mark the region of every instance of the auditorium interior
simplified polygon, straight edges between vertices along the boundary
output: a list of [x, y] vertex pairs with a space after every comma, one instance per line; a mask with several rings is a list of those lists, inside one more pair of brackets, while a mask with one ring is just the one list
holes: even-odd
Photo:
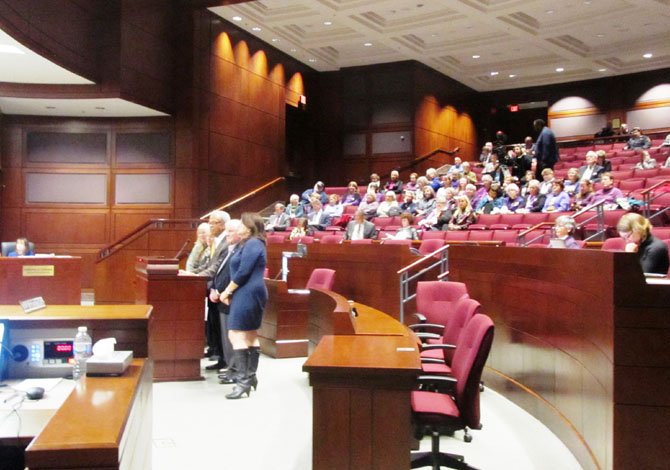
[[[0, 0], [0, 339], [0, 470], [229, 468], [299, 470], [415, 469], [435, 451], [455, 454], [451, 469], [667, 469], [670, 452], [660, 444], [670, 438], [670, 319], [670, 271], [649, 274], [629, 250], [619, 219], [630, 212], [641, 215], [666, 251], [670, 244], [670, 14], [665, 0], [453, 0]], [[470, 164], [474, 192], [492, 193], [481, 177], [500, 168], [479, 155], [490, 141], [503, 162], [497, 185], [530, 191], [529, 177], [506, 156], [528, 151], [528, 170], [535, 171], [538, 150], [523, 141], [538, 138], [537, 119], [543, 120], [556, 138], [559, 159], [550, 166], [557, 181], [582, 172], [597, 151], [620, 198], [576, 204], [579, 194], [571, 194], [569, 210], [508, 210], [492, 200], [464, 227], [434, 225], [427, 210], [409, 219], [415, 238], [398, 240], [404, 221], [399, 211], [365, 218], [374, 226], [374, 240], [349, 240], [358, 205], [342, 205], [330, 222], [294, 239], [297, 220], [267, 236], [265, 282], [269, 295], [263, 318], [258, 385], [242, 400], [225, 400], [232, 386], [219, 384], [217, 358], [204, 352], [211, 343], [207, 278], [183, 271], [198, 228], [216, 210], [237, 218], [247, 211], [270, 217], [276, 205], [323, 185], [325, 194], [345, 198], [353, 181], [364, 198], [373, 173], [385, 184], [396, 170], [402, 182], [436, 172], [438, 200], [452, 184], [455, 201], [467, 193], [461, 162]], [[71, 380], [72, 337], [83, 324], [95, 341], [113, 336], [118, 351], [133, 351], [122, 372]], [[561, 216], [569, 216], [577, 249], [555, 249]], [[7, 256], [23, 236], [34, 246], [35, 256]], [[311, 273], [324, 267], [335, 271], [326, 285], [312, 284]], [[643, 151], [631, 147], [637, 131], [648, 138]], [[44, 399], [28, 399], [35, 384], [47, 389]], [[592, 175], [593, 196], [608, 189]], [[431, 336], [429, 324], [441, 321], [447, 325]], [[403, 204], [404, 191], [397, 191], [390, 204]]]

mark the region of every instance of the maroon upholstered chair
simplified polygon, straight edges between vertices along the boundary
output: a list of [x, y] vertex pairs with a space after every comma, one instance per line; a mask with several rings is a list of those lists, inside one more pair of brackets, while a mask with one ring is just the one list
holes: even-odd
[[285, 240], [285, 235], [269, 234], [266, 236], [266, 240], [267, 244], [283, 243]]
[[412, 461], [411, 468], [430, 467], [434, 469], [444, 466], [461, 469], [469, 468], [462, 457], [451, 454], [440, 453], [439, 442], [440, 434], [450, 434], [462, 428], [465, 432], [464, 441], [469, 442], [473, 439], [467, 429], [480, 429], [480, 382], [483, 368], [490, 352], [494, 334], [494, 324], [488, 316], [476, 313], [468, 323], [462, 333], [452, 361], [452, 377], [420, 376], [418, 380], [420, 384], [437, 387], [441, 391], [443, 384], [451, 386], [450, 393], [421, 390], [412, 392], [411, 401], [413, 422], [415, 426], [415, 437], [419, 438], [431, 434], [432, 446], [430, 453], [412, 453]]
[[605, 251], [624, 251], [626, 242], [623, 238], [617, 237], [609, 238], [605, 240], [603, 244], [601, 249]]
[[364, 244], [372, 244], [373, 240], [371, 239], [361, 239], [357, 240], [352, 240], [349, 242], [353, 245]]
[[[430, 254], [444, 246], [445, 242], [443, 239], [426, 239], [421, 242], [418, 250], [420, 255], [425, 256]], [[437, 256], [439, 259], [439, 253]]]
[[406, 239], [386, 239], [381, 242], [381, 243], [385, 245], [402, 245], [411, 246], [412, 244], [412, 240]]
[[[416, 297], [416, 301], [417, 313], [414, 313], [420, 324], [426, 324], [442, 326], [446, 325], [457, 301], [462, 298], [469, 298], [467, 288], [464, 283], [456, 282], [432, 281], [417, 282]], [[437, 343], [441, 341], [434, 339], [429, 339], [428, 343]], [[413, 327], [417, 331], [421, 331], [421, 327]]]
[[331, 269], [319, 268], [313, 270], [307, 282], [306, 287], [307, 289], [314, 288], [318, 288], [327, 290], [331, 290], [334, 284], [335, 276], [336, 271]]
[[325, 235], [320, 238], [320, 243], [323, 244], [340, 244], [344, 241], [344, 236], [340, 235]]

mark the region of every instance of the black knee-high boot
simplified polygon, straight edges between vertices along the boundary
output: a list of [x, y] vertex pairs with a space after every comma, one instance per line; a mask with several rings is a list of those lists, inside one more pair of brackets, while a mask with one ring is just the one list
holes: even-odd
[[230, 394], [226, 395], [226, 399], [238, 399], [245, 395], [250, 396], [251, 382], [249, 375], [249, 349], [236, 349], [234, 352], [234, 362], [237, 367], [237, 381], [233, 390]]
[[259, 363], [260, 351], [260, 347], [249, 347], [249, 370], [250, 384], [256, 391], [258, 383], [257, 375], [256, 375]]

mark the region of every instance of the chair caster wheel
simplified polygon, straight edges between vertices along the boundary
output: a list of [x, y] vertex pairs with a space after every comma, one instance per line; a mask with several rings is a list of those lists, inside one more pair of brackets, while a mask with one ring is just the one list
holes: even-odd
[[473, 439], [471, 435], [467, 434], [465, 435], [464, 436], [464, 440], [466, 443], [470, 443], [472, 440]]

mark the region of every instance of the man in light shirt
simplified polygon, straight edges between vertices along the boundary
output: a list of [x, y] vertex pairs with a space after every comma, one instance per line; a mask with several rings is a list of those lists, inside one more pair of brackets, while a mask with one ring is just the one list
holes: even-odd
[[582, 181], [591, 180], [589, 181], [595, 182], [599, 181], [604, 169], [602, 166], [597, 165], [597, 153], [594, 151], [589, 151], [586, 155], [586, 165], [579, 168], [579, 180]]
[[349, 240], [374, 239], [376, 235], [376, 230], [374, 224], [365, 219], [365, 215], [363, 211], [357, 211], [354, 216], [354, 220], [347, 225], [346, 234], [346, 239]]

